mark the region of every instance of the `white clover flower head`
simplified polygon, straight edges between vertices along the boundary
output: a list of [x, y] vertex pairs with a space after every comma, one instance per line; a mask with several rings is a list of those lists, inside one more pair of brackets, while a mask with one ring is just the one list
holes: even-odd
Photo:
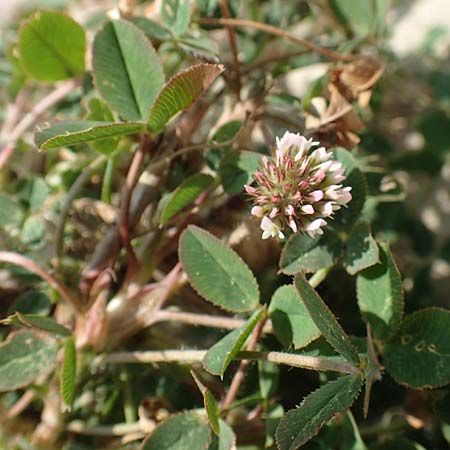
[[311, 236], [323, 234], [322, 229], [333, 216], [334, 212], [352, 200], [351, 187], [345, 187], [342, 183], [345, 179], [345, 171], [341, 162], [332, 159], [332, 153], [327, 151], [324, 147], [317, 147], [321, 144], [298, 134], [286, 132], [281, 139], [276, 137], [276, 146], [272, 157], [263, 156], [261, 166], [254, 176], [255, 186], [246, 185], [245, 190], [253, 199], [254, 205], [251, 211], [252, 215], [261, 219], [261, 228], [263, 232], [263, 240], [272, 237], [284, 239], [283, 229], [289, 228], [295, 233], [306, 233]]

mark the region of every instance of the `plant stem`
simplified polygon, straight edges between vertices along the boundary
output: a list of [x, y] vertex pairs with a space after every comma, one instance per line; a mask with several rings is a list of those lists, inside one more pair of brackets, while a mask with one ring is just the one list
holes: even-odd
[[200, 151], [208, 149], [221, 148], [225, 147], [230, 146], [236, 142], [241, 136], [246, 128], [250, 118], [251, 114], [247, 112], [247, 114], [245, 118], [241, 128], [235, 135], [235, 136], [227, 141], [211, 143], [206, 142], [201, 144], [196, 144], [184, 147], [174, 152], [169, 155], [161, 157], [152, 163], [152, 169], [158, 168], [169, 162], [177, 157], [189, 152], [194, 151]]
[[[180, 311], [161, 310], [155, 313], [155, 322], [172, 321], [194, 325], [231, 330], [235, 329], [243, 325], [246, 321], [242, 319], [230, 317], [207, 315], [209, 314], [199, 314]], [[269, 322], [264, 325], [263, 332], [266, 333], [272, 333], [273, 331], [271, 323]]]
[[325, 280], [326, 277], [331, 269], [331, 266], [326, 268], [320, 269], [316, 272], [311, 277], [308, 281], [310, 285], [314, 288], [316, 288], [321, 282]]
[[252, 28], [257, 29], [266, 33], [278, 36], [283, 37], [307, 48], [312, 51], [317, 53], [333, 61], [350, 61], [354, 58], [349, 55], [343, 55], [304, 39], [298, 37], [284, 30], [268, 24], [244, 19], [230, 18], [220, 18], [218, 19], [210, 18], [199, 19], [199, 24], [214, 25], [221, 25], [229, 27], [235, 27]]
[[[240, 64], [238, 56], [237, 43], [236, 37], [233, 26], [227, 26], [227, 29], [230, 45], [231, 50], [233, 57], [234, 68], [236, 77], [235, 82], [236, 80], [235, 90], [238, 101], [240, 101], [241, 80], [240, 79]], [[229, 8], [228, 4], [228, 0], [220, 0], [220, 8], [223, 16], [227, 19], [231, 17]]]
[[46, 271], [46, 270], [32, 260], [21, 255], [11, 252], [2, 251], [0, 254], [0, 261], [14, 264], [22, 267], [37, 275], [46, 281], [57, 290], [63, 300], [73, 307], [75, 311], [81, 311], [82, 308], [78, 301], [72, 296], [65, 285]]
[[112, 425], [94, 426], [89, 426], [81, 421], [72, 421], [66, 426], [66, 430], [70, 432], [84, 435], [101, 436], [120, 436], [128, 434], [140, 432], [142, 431], [139, 422], [127, 423], [121, 423]]
[[[278, 364], [318, 371], [333, 371], [342, 373], [359, 374], [359, 369], [348, 363], [325, 358], [279, 352], [240, 351], [235, 359], [264, 360]], [[207, 350], [162, 350], [164, 351], [118, 352], [102, 355], [97, 358], [96, 364], [109, 363], [194, 363], [201, 362], [206, 354]]]
[[42, 114], [56, 104], [70, 93], [80, 84], [80, 80], [76, 79], [71, 79], [63, 84], [59, 85], [55, 90], [51, 92], [34, 106], [32, 110], [24, 116], [20, 122], [16, 125], [9, 135], [7, 144], [0, 154], [0, 171], [7, 162], [14, 152], [16, 147], [17, 142], [28, 128], [33, 125]]
[[[241, 385], [244, 380], [247, 369], [250, 364], [250, 359], [245, 359], [241, 361], [241, 362], [235, 374], [228, 390], [222, 406], [224, 408], [228, 408], [232, 404], [236, 397], [239, 391]], [[267, 316], [258, 323], [253, 331], [247, 346], [247, 351], [252, 351], [255, 349], [262, 332]]]
[[54, 256], [56, 261], [55, 263], [56, 267], [59, 267], [59, 263], [61, 256], [65, 225], [70, 211], [71, 205], [80, 190], [87, 181], [95, 169], [105, 161], [105, 156], [99, 156], [90, 163], [81, 173], [71, 187], [67, 194], [62, 207], [55, 234], [55, 239]]
[[124, 399], [124, 414], [126, 423], [128, 424], [136, 422], [137, 418], [136, 413], [136, 409], [134, 404], [130, 381], [128, 374], [124, 367], [120, 375], [120, 379], [122, 382], [122, 391]]
[[142, 136], [140, 145], [135, 152], [128, 171], [124, 187], [122, 192], [120, 213], [119, 226], [119, 233], [122, 244], [126, 250], [127, 254], [127, 260], [128, 266], [126, 278], [126, 282], [129, 282], [132, 276], [139, 266], [139, 262], [133, 248], [131, 243], [130, 224], [130, 203], [133, 190], [138, 180], [140, 168], [144, 160], [149, 137], [147, 136]]

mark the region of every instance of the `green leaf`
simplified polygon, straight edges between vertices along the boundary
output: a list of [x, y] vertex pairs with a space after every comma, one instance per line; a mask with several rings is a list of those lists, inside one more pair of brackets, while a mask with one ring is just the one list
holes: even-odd
[[279, 382], [279, 369], [277, 365], [273, 363], [266, 361], [262, 360], [257, 362], [258, 370], [259, 389], [261, 396], [263, 400], [265, 409], [268, 409], [270, 399], [272, 395], [276, 392]]
[[41, 315], [31, 314], [22, 314], [16, 311], [15, 314], [0, 321], [3, 325], [11, 325], [15, 326], [31, 328], [35, 328], [38, 330], [43, 331], [57, 335], [64, 336], [71, 336], [71, 331], [65, 327], [59, 324], [54, 320], [50, 318]]
[[196, 199], [214, 183], [214, 178], [209, 175], [200, 173], [202, 174], [196, 174], [186, 179], [172, 194], [161, 213], [160, 222], [163, 225], [184, 208], [189, 205]]
[[312, 272], [332, 266], [340, 257], [342, 247], [342, 243], [337, 233], [328, 228], [323, 235], [318, 235], [313, 238], [305, 234], [293, 234], [288, 240], [283, 249], [279, 263], [281, 272], [286, 274], [293, 275], [299, 272]]
[[148, 38], [163, 41], [171, 38], [171, 35], [169, 31], [163, 27], [158, 23], [150, 19], [143, 17], [133, 17], [126, 19], [131, 22], [143, 32]]
[[220, 429], [219, 436], [213, 435], [213, 440], [207, 450], [236, 450], [236, 437], [231, 427], [223, 420], [219, 419], [219, 425]]
[[387, 244], [380, 244], [379, 253], [380, 259], [379, 263], [359, 273], [357, 277], [357, 293], [358, 303], [363, 319], [370, 323], [372, 331], [375, 337], [385, 340], [389, 337], [393, 335], [400, 325], [403, 315], [403, 311], [404, 307], [402, 286], [400, 274], [393, 260]]
[[431, 307], [416, 312], [406, 317], [394, 339], [385, 344], [383, 358], [386, 369], [397, 382], [415, 389], [434, 388], [450, 383], [450, 311], [435, 307]]
[[156, 99], [151, 109], [148, 120], [150, 129], [155, 132], [160, 131], [175, 114], [187, 108], [199, 98], [210, 86], [214, 81], [224, 70], [224, 66], [215, 64], [202, 64], [194, 65], [172, 77], [163, 88]]
[[[101, 99], [97, 98], [92, 98], [88, 103], [88, 108], [89, 112], [86, 116], [86, 120], [93, 121], [114, 122], [114, 116], [111, 110]], [[94, 149], [105, 155], [109, 155], [114, 152], [117, 147], [119, 140], [118, 136], [115, 138], [104, 138], [100, 140], [91, 142], [91, 145]]]
[[39, 132], [35, 133], [35, 143], [41, 150], [45, 150], [65, 146], [69, 146], [131, 134], [135, 134], [145, 130], [145, 124], [137, 122], [118, 123], [93, 121], [64, 121], [53, 125]]
[[7, 225], [19, 225], [23, 218], [23, 212], [18, 202], [6, 195], [0, 193], [0, 226], [3, 227]]
[[28, 245], [41, 245], [46, 229], [46, 225], [42, 219], [34, 216], [29, 216], [24, 222], [22, 227], [21, 234], [21, 238], [22, 242]]
[[211, 439], [211, 431], [205, 419], [193, 412], [186, 412], [180, 414], [174, 415], [165, 420], [159, 425], [155, 429], [143, 443], [139, 450], [180, 450], [193, 449], [199, 450], [206, 449]]
[[208, 388], [204, 393], [204, 402], [206, 411], [210, 426], [216, 435], [220, 435], [220, 426], [219, 421], [220, 415], [220, 411], [216, 401], [213, 395]]
[[315, 324], [305, 306], [301, 301], [294, 286], [282, 286], [273, 294], [269, 308], [269, 313], [272, 323], [275, 335], [285, 347], [289, 347], [292, 343], [296, 349], [304, 347], [321, 335], [320, 331]]
[[70, 337], [65, 340], [64, 353], [64, 358], [60, 375], [60, 384], [61, 396], [66, 406], [70, 408], [72, 405], [74, 399], [77, 367], [77, 358], [74, 337]]
[[191, 225], [181, 234], [179, 246], [179, 256], [191, 284], [200, 295], [214, 304], [232, 312], [243, 312], [253, 310], [259, 303], [259, 289], [253, 274], [245, 263], [234, 251], [227, 247], [218, 239], [206, 231]]
[[358, 354], [348, 337], [337, 321], [335, 317], [323, 300], [319, 296], [315, 290], [308, 283], [303, 274], [298, 274], [295, 278], [295, 286], [300, 297], [315, 324], [322, 333], [327, 342], [331, 345], [348, 361], [358, 367], [359, 365], [359, 359]]
[[183, 34], [187, 31], [190, 19], [189, 0], [163, 0], [161, 6], [161, 17], [165, 25], [172, 30], [174, 34], [179, 36]]
[[11, 315], [17, 312], [24, 314], [28, 314], [45, 315], [49, 313], [51, 307], [51, 303], [49, 299], [45, 293], [38, 291], [29, 291], [17, 297], [11, 305], [9, 309], [7, 314]]
[[307, 396], [302, 403], [297, 409], [290, 410], [281, 420], [278, 426], [276, 436], [277, 444], [279, 450], [295, 450], [317, 434], [321, 427], [329, 421], [336, 413], [345, 411], [350, 408], [359, 393], [362, 383], [362, 378], [358, 375], [348, 375], [339, 378], [326, 384]]
[[330, 4], [337, 17], [347, 28], [351, 30], [357, 35], [367, 35], [371, 28], [372, 22], [374, 18], [374, 2], [368, 2], [357, 0], [330, 0]]
[[203, 360], [204, 368], [213, 375], [218, 375], [223, 376], [227, 368], [236, 355], [241, 350], [250, 334], [262, 317], [265, 311], [265, 308], [260, 308], [247, 320], [245, 324], [229, 333], [210, 348], [207, 352]]
[[248, 151], [234, 151], [229, 153], [222, 159], [219, 171], [221, 176], [224, 189], [228, 194], [233, 195], [238, 194], [242, 192], [245, 184], [250, 184], [253, 180], [253, 175], [257, 170], [261, 162], [261, 156], [259, 153]]
[[350, 228], [359, 218], [367, 196], [367, 183], [364, 176], [359, 168], [354, 156], [346, 150], [341, 148], [335, 148], [333, 154], [334, 154], [334, 158], [342, 163], [345, 169], [345, 173], [346, 179], [341, 183], [345, 186], [351, 186], [352, 188], [351, 192], [352, 198], [350, 202], [335, 213], [335, 217], [333, 221], [333, 227], [348, 231]]
[[29, 199], [29, 211], [33, 213], [39, 210], [43, 205], [45, 201], [49, 196], [51, 192], [51, 189], [44, 180], [45, 179], [37, 177], [32, 180], [31, 192]]
[[32, 383], [39, 375], [48, 373], [52, 371], [55, 365], [58, 350], [58, 346], [55, 340], [32, 331], [19, 331], [9, 335], [7, 340], [0, 345], [0, 391], [6, 391], [18, 389]]
[[53, 82], [81, 75], [85, 69], [86, 38], [83, 28], [71, 18], [57, 11], [38, 11], [27, 21], [20, 31], [18, 47], [22, 66], [28, 75], [40, 81]]
[[93, 46], [93, 67], [94, 81], [99, 92], [104, 100], [126, 120], [145, 120], [148, 116], [151, 107], [164, 84], [164, 76], [161, 64], [150, 42], [142, 31], [129, 22], [120, 20], [109, 22], [97, 33]]
[[354, 275], [358, 272], [379, 263], [379, 251], [377, 243], [371, 234], [369, 224], [362, 221], [357, 223], [350, 232], [349, 237], [346, 243], [346, 249], [343, 263], [346, 270], [349, 274]]
[[[215, 132], [213, 136], [209, 141], [211, 143], [215, 143], [215, 144], [228, 141], [232, 139], [238, 133], [242, 126], [242, 121], [235, 120], [227, 123], [223, 125]], [[206, 162], [210, 168], [216, 171], [219, 170], [220, 162], [226, 153], [230, 150], [231, 146], [225, 146], [221, 148], [211, 148], [206, 151], [204, 155]]]

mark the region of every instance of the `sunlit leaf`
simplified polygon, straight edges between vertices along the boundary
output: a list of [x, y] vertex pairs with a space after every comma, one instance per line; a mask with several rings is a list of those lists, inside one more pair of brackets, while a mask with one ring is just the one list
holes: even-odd
[[93, 46], [93, 71], [95, 84], [102, 98], [125, 119], [135, 121], [147, 118], [151, 107], [164, 84], [164, 76], [161, 64], [155, 51], [145, 34], [130, 22], [118, 20], [106, 23], [96, 35]]
[[152, 131], [160, 131], [172, 117], [177, 113], [187, 108], [193, 103], [205, 92], [224, 69], [223, 65], [209, 64], [197, 64], [177, 74], [168, 81], [159, 94], [154, 103], [151, 109], [149, 117], [149, 126]]
[[52, 82], [81, 75], [85, 69], [86, 38], [83, 28], [71, 18], [57, 11], [39, 11], [34, 13], [21, 29], [18, 46], [21, 64], [28, 75], [40, 81]]

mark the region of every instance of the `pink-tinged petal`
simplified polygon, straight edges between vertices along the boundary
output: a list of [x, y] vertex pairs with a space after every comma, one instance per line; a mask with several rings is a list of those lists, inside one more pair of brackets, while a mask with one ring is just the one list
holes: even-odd
[[259, 184], [264, 184], [265, 180], [265, 178], [263, 174], [259, 171], [256, 171], [254, 175], [255, 179], [257, 180]]
[[295, 210], [293, 206], [293, 205], [290, 204], [285, 207], [285, 214], [289, 216], [293, 216], [295, 214]]
[[324, 195], [323, 191], [321, 190], [314, 190], [316, 191], [312, 191], [309, 195], [309, 200], [310, 198], [312, 202], [317, 202], [323, 199]]
[[296, 162], [303, 158], [305, 154], [305, 142], [304, 140], [301, 144], [299, 149], [294, 159]]
[[312, 182], [318, 183], [322, 182], [326, 175], [324, 170], [320, 169], [311, 177]]
[[256, 199], [259, 203], [267, 203], [269, 201], [269, 197], [265, 195], [259, 195], [261, 196], [257, 196]]
[[303, 190], [307, 188], [309, 185], [309, 183], [305, 180], [303, 180], [298, 183], [298, 187]]
[[279, 194], [275, 194], [271, 196], [271, 202], [275, 203], [279, 203], [281, 200], [281, 196]]
[[335, 172], [343, 168], [341, 162], [337, 161], [333, 161], [329, 168], [330, 172]]
[[257, 190], [253, 187], [249, 185], [244, 185], [244, 188], [247, 193], [251, 195], [252, 195], [256, 194]]
[[291, 228], [294, 233], [297, 233], [298, 230], [297, 225], [294, 219], [292, 218], [290, 218], [288, 222], [289, 227]]
[[315, 219], [315, 220], [309, 223], [305, 228], [306, 231], [310, 231], [311, 232], [319, 230], [322, 226], [326, 225], [327, 222], [325, 220], [321, 219]]
[[299, 134], [295, 134], [287, 131], [279, 141], [277, 139], [277, 146], [283, 153], [287, 153], [291, 148], [299, 148], [306, 140], [303, 136]]
[[326, 151], [325, 147], [320, 147], [312, 152], [310, 156], [314, 161], [317, 161], [322, 163], [329, 160], [332, 155]]
[[330, 168], [333, 163], [333, 161], [327, 161], [318, 165], [317, 167], [322, 170], [326, 172], [328, 172]]
[[253, 206], [251, 210], [251, 214], [259, 218], [263, 216], [264, 210], [261, 206]]
[[306, 231], [307, 234], [312, 238], [316, 237], [318, 235], [322, 235], [324, 234], [322, 229], [320, 228], [316, 229], [318, 230], [310, 231]]
[[311, 215], [309, 214], [314, 214], [315, 211], [313, 206], [311, 205], [305, 205], [301, 207], [301, 211], [305, 214]]
[[345, 180], [346, 177], [342, 174], [337, 173], [338, 174], [334, 173], [336, 174], [333, 174], [332, 179], [334, 183], [339, 183]]
[[321, 214], [323, 217], [327, 217], [331, 215], [333, 212], [333, 203], [331, 202], [327, 202], [322, 206], [321, 210]]
[[269, 216], [271, 219], [276, 217], [279, 213], [279, 208], [273, 208], [270, 213]]
[[351, 201], [352, 197], [351, 192], [350, 194], [351, 187], [347, 187], [345, 188], [340, 190], [340, 195], [338, 201], [337, 199], [338, 204], [342, 205], [346, 205], [347, 203]]
[[268, 169], [268, 165], [269, 161], [268, 157], [265, 155], [262, 156], [262, 161], [265, 168]]
[[293, 199], [297, 202], [301, 201], [303, 197], [300, 191], [297, 191], [294, 196]]
[[272, 229], [274, 225], [272, 221], [266, 216], [265, 215], [262, 219], [260, 226], [262, 230], [267, 231]]
[[325, 190], [325, 197], [331, 200], [338, 200], [339, 196], [339, 192], [338, 191], [341, 186], [339, 185], [329, 185]]

